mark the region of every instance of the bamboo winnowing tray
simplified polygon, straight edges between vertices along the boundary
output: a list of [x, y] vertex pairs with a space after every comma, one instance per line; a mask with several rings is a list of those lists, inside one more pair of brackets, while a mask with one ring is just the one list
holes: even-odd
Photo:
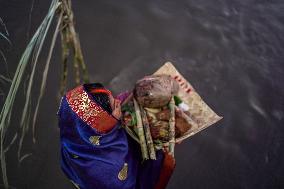
[[222, 119], [222, 117], [218, 116], [202, 99], [194, 89], [190, 83], [181, 75], [173, 65], [172, 63], [168, 62], [167, 62], [152, 75], [156, 75], [165, 74], [169, 75], [178, 81], [180, 87], [177, 95], [189, 106], [190, 118], [191, 116], [192, 120], [196, 122], [196, 126], [191, 128], [191, 129], [182, 136], [178, 138], [176, 138], [176, 142], [180, 142], [184, 140], [185, 139], [190, 137], [213, 124]]

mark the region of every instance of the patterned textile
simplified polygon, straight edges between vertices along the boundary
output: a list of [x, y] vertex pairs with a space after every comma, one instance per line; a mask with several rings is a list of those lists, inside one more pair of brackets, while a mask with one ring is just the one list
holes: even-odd
[[148, 160], [141, 163], [141, 154], [139, 144], [130, 138], [121, 126], [120, 122], [101, 106], [87, 88], [88, 85], [82, 85], [66, 93], [62, 99], [58, 114], [59, 120], [61, 151], [61, 168], [70, 181], [78, 188], [83, 189], [150, 189], [154, 187], [159, 177], [164, 155], [161, 151], [157, 151], [157, 160]]

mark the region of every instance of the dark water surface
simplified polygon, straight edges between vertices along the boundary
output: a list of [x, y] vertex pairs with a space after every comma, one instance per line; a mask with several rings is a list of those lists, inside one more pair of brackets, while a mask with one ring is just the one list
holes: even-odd
[[[137, 79], [153, 72], [166, 61], [172, 61], [179, 70], [192, 84], [204, 99], [216, 112], [225, 117], [222, 121], [179, 145], [176, 149], [177, 167], [168, 187], [170, 189], [218, 189], [222, 188], [251, 189], [277, 189], [284, 188], [284, 86], [284, 1], [278, 0], [246, 0], [242, 1], [238, 0], [188, 0], [168, 1], [156, 0], [150, 1], [118, 0], [73, 0], [76, 22], [92, 81], [104, 83], [116, 92], [130, 88]], [[61, 171], [59, 165], [59, 135], [55, 113], [57, 109], [57, 92], [59, 88], [60, 54], [60, 45], [58, 42], [55, 56], [52, 60], [46, 94], [43, 100], [37, 125], [37, 142], [34, 146], [27, 139], [23, 150], [27, 153], [32, 151], [33, 155], [18, 165], [15, 145], [8, 155], [8, 175], [12, 186], [19, 189], [53, 189], [72, 188], [70, 184]], [[29, 13], [32, 0], [0, 0], [0, 16], [6, 23], [13, 46], [9, 47], [0, 40], [9, 64], [9, 70], [12, 75], [27, 42], [27, 31], [29, 27]], [[31, 34], [47, 12], [50, 1], [35, 0], [31, 24]], [[23, 102], [24, 96], [19, 95], [18, 105], [12, 119], [15, 129]], [[8, 85], [1, 83], [0, 88], [7, 93]], [[1, 59], [1, 75], [6, 73]], [[46, 60], [42, 56], [41, 65]], [[33, 95], [39, 95], [36, 89]], [[0, 103], [4, 104], [2, 95]]]

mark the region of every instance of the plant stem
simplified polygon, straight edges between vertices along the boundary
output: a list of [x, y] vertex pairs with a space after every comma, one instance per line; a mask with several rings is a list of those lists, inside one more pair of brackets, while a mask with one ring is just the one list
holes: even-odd
[[175, 102], [173, 96], [169, 104], [170, 112], [169, 129], [169, 152], [174, 156], [175, 139]]
[[78, 35], [77, 34], [75, 30], [74, 17], [71, 5], [71, 0], [61, 0], [62, 3], [61, 10], [63, 13], [63, 20], [61, 25], [62, 27], [61, 32], [62, 54], [62, 63], [63, 71], [62, 75], [61, 80], [60, 94], [63, 95], [64, 94], [67, 83], [67, 76], [68, 72], [67, 67], [68, 57], [70, 56], [70, 52], [74, 53], [73, 54], [73, 65], [75, 76], [75, 81], [77, 85], [81, 82], [80, 73], [80, 69], [82, 70], [83, 74], [83, 80], [85, 83], [89, 81], [89, 78], [86, 66], [84, 62], [84, 60]]
[[145, 133], [145, 136], [147, 145], [150, 158], [151, 159], [156, 160], [156, 153], [154, 147], [152, 138], [151, 134], [148, 120], [146, 112], [142, 106], [140, 106], [141, 115], [144, 129]]
[[144, 131], [142, 123], [141, 115], [140, 111], [139, 106], [135, 98], [133, 98], [135, 111], [137, 120], [137, 127], [138, 135], [140, 143], [140, 144], [142, 155], [143, 160], [149, 159], [149, 157], [146, 144]]

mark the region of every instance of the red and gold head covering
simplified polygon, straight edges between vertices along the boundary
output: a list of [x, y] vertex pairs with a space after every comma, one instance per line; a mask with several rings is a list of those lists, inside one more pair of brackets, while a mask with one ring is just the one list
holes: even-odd
[[[116, 124], [118, 120], [105, 110], [93, 100], [91, 95], [87, 93], [84, 89], [84, 86], [78, 86], [78, 87], [68, 92], [67, 91], [66, 98], [67, 100], [69, 105], [74, 112], [85, 122], [93, 128], [97, 130], [98, 132], [105, 133], [112, 129], [115, 124]], [[108, 94], [112, 94], [107, 90], [103, 89], [94, 89], [98, 92], [104, 92]]]

